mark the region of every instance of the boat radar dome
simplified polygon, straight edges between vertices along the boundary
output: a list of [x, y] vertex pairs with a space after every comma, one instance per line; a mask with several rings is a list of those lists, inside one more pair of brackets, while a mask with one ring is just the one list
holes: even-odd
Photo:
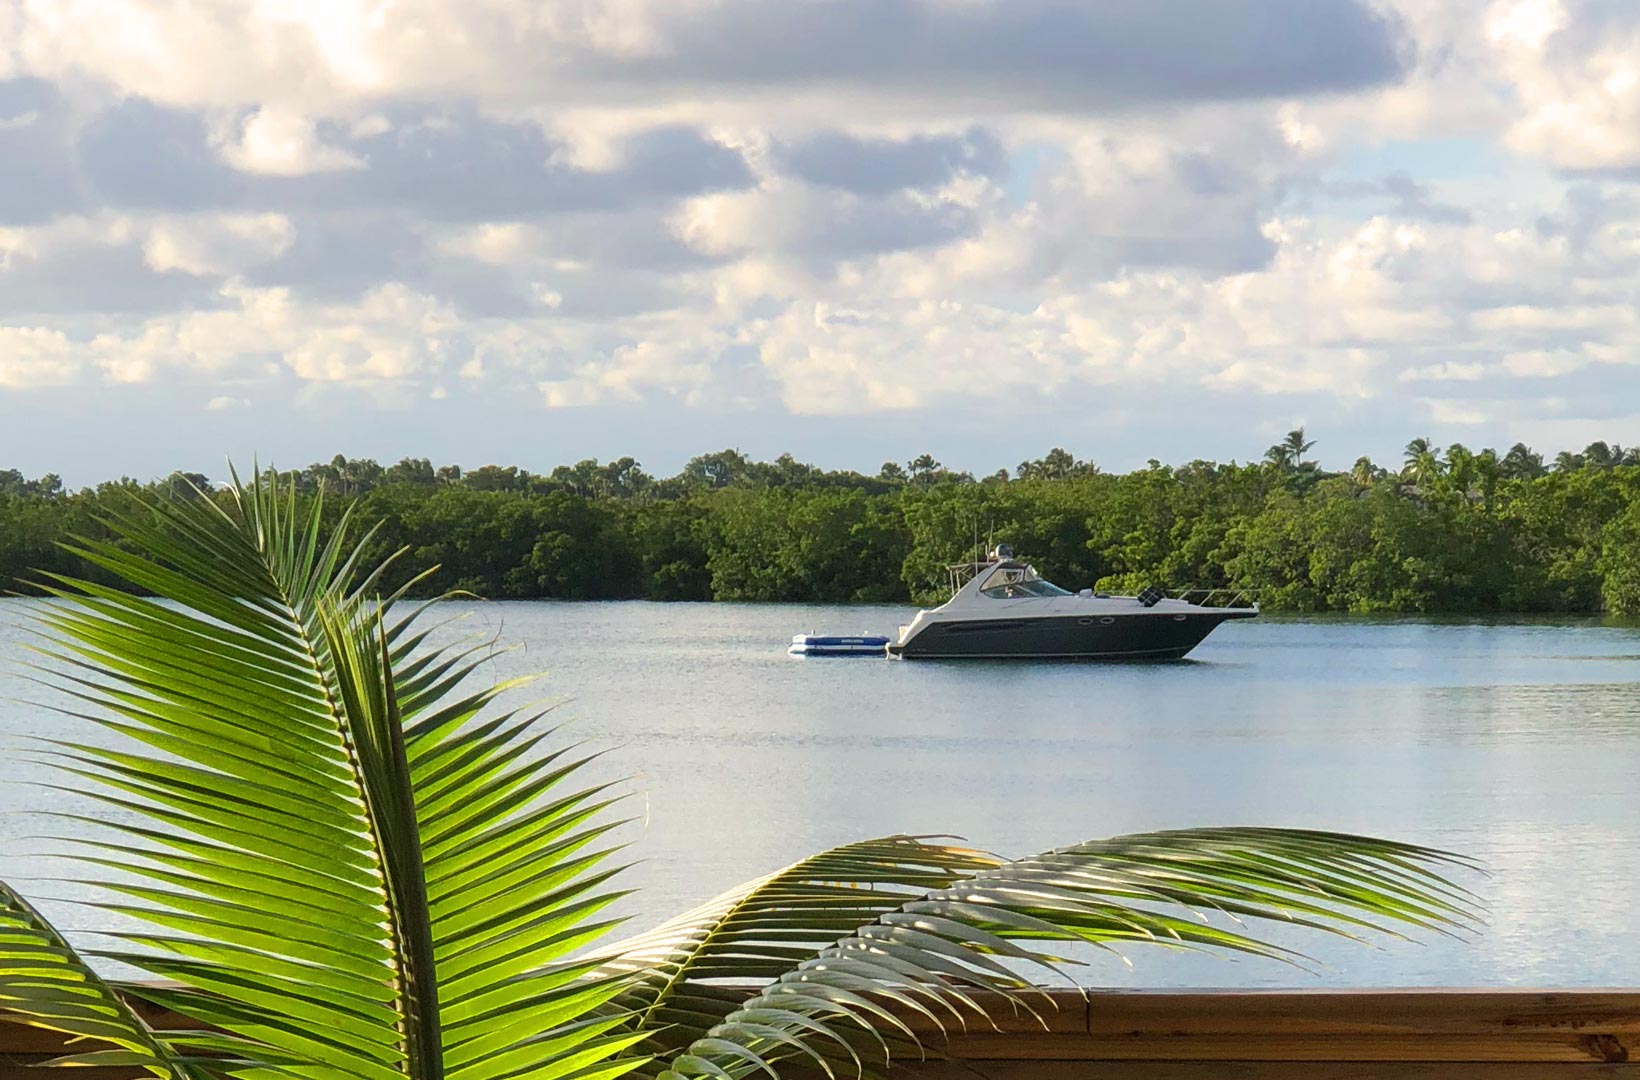
[[994, 562], [1012, 560], [1014, 557], [1014, 551], [1011, 545], [1003, 543], [996, 546], [990, 554], [990, 561]]

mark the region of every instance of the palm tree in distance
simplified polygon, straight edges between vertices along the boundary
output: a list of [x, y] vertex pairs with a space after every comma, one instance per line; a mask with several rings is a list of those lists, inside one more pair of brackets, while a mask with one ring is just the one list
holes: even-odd
[[[109, 809], [80, 840], [76, 879], [101, 888], [121, 925], [98, 930], [114, 946], [84, 953], [13, 889], [0, 882], [0, 1000], [7, 1018], [80, 1039], [59, 1063], [141, 1071], [164, 1080], [281, 1074], [315, 1080], [613, 1080], [636, 1069], [662, 1079], [740, 1080], [787, 1062], [856, 1075], [922, 1047], [895, 1012], [958, 1027], [985, 1023], [990, 1010], [1031, 1009], [1030, 971], [1054, 971], [1073, 947], [1147, 942], [1293, 959], [1256, 928], [1275, 923], [1349, 935], [1396, 926], [1440, 931], [1473, 923], [1472, 899], [1441, 875], [1464, 860], [1428, 848], [1342, 834], [1259, 828], [1180, 830], [1098, 839], [1011, 861], [940, 838], [894, 835], [837, 847], [741, 886], [645, 935], [588, 950], [612, 926], [611, 787], [578, 779], [587, 756], [504, 695], [526, 680], [474, 687], [490, 643], [444, 645], [385, 581], [390, 565], [368, 566], [345, 517], [326, 539], [320, 499], [305, 504], [262, 477], [219, 493], [140, 497], [106, 521], [115, 541], [81, 541], [71, 549], [132, 590], [57, 575], [43, 579], [44, 677], [67, 695], [56, 739], [42, 750], [76, 789]], [[176, 1031], [153, 1028], [130, 1001], [158, 1003], [187, 1022]], [[89, 959], [117, 960], [137, 981], [108, 978]]]
[[1446, 472], [1456, 490], [1461, 493], [1468, 493], [1474, 479], [1476, 454], [1460, 443], [1454, 443], [1449, 446], [1446, 452]]
[[1485, 508], [1489, 514], [1495, 509], [1497, 488], [1503, 477], [1502, 463], [1494, 448], [1487, 447], [1473, 457], [1472, 472], [1478, 486], [1478, 491]]
[[1403, 455], [1404, 465], [1402, 471], [1402, 477], [1421, 487], [1426, 486], [1441, 474], [1443, 463], [1439, 451], [1428, 437], [1418, 437], [1408, 442]]
[[943, 470], [943, 465], [930, 454], [924, 453], [907, 463], [906, 472], [912, 482], [926, 485], [931, 484]]
[[1296, 468], [1304, 465], [1304, 455], [1316, 445], [1315, 440], [1306, 441], [1304, 426], [1299, 426], [1287, 434], [1282, 443], [1290, 452], [1292, 465]]
[[1362, 456], [1357, 459], [1351, 470], [1350, 476], [1356, 486], [1363, 489], [1370, 488], [1381, 473], [1368, 456]]
[[1604, 441], [1597, 441], [1588, 445], [1579, 457], [1587, 465], [1600, 468], [1610, 468], [1640, 463], [1640, 448], [1627, 448], [1615, 443], [1609, 444]]
[[1266, 452], [1263, 460], [1283, 471], [1291, 471], [1302, 468], [1306, 464], [1303, 457], [1316, 443], [1305, 440], [1305, 429], [1301, 426], [1291, 431], [1279, 442], [1271, 446]]
[[1096, 475], [1101, 471], [1096, 463], [1076, 459], [1069, 451], [1056, 446], [1040, 459], [1023, 461], [1017, 466], [1016, 473], [1020, 480], [1059, 480]]
[[1545, 469], [1542, 455], [1535, 452], [1523, 442], [1518, 442], [1509, 449], [1500, 462], [1502, 474], [1511, 479], [1532, 480], [1544, 475]]

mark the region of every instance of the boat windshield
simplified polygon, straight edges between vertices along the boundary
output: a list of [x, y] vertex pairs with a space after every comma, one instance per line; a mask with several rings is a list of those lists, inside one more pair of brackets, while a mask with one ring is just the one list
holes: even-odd
[[1013, 599], [1031, 597], [1047, 597], [1072, 595], [1068, 591], [1041, 579], [1023, 579], [1003, 582], [980, 589], [981, 595], [996, 599]]

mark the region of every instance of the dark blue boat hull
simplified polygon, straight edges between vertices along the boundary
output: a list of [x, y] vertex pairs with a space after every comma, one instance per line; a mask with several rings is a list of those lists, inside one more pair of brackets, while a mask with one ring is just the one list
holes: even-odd
[[907, 659], [1009, 658], [1127, 660], [1174, 660], [1183, 658], [1224, 621], [1255, 616], [1252, 610], [1097, 616], [1069, 616], [1049, 618], [969, 620], [928, 626], [903, 645], [891, 644], [887, 651]]

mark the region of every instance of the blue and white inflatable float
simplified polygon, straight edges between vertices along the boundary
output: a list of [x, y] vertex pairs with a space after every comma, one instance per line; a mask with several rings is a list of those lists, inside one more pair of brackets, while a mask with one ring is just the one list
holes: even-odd
[[889, 639], [884, 636], [864, 635], [846, 636], [800, 635], [793, 636], [788, 652], [793, 655], [826, 656], [885, 656]]

